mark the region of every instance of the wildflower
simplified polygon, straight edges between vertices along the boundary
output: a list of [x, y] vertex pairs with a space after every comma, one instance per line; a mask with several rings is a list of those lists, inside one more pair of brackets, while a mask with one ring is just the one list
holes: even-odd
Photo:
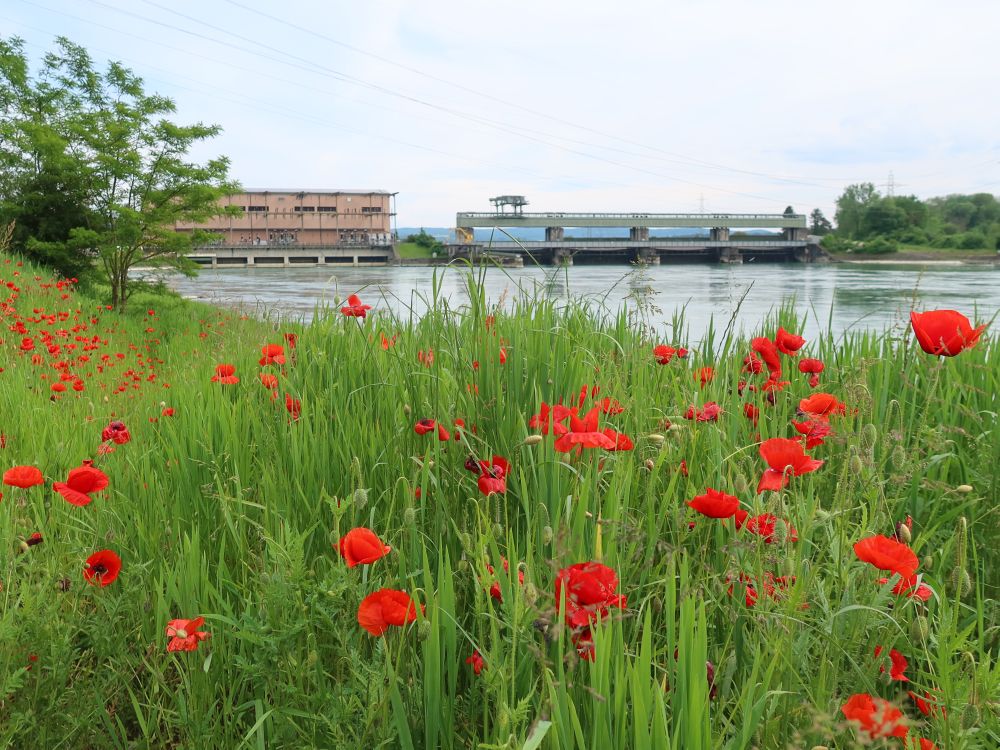
[[264, 388], [272, 390], [278, 388], [278, 380], [277, 376], [271, 373], [265, 373], [261, 372], [259, 378], [261, 383]]
[[753, 404], [744, 402], [743, 409], [744, 416], [751, 421], [755, 427], [758, 423], [760, 412], [758, 408]]
[[285, 396], [285, 406], [292, 420], [295, 421], [299, 419], [301, 412], [301, 403], [300, 399], [293, 399], [291, 395], [286, 393]]
[[120, 557], [114, 552], [110, 550], [101, 550], [88, 557], [83, 571], [83, 575], [87, 582], [93, 585], [108, 586], [116, 580], [120, 572], [122, 563]]
[[294, 333], [283, 333], [283, 338], [288, 345], [290, 349], [295, 349], [297, 345], [298, 336]]
[[624, 608], [626, 604], [626, 597], [616, 593], [618, 578], [614, 570], [605, 565], [595, 562], [576, 563], [559, 571], [556, 578], [555, 593], [557, 607], [563, 607], [562, 597], [565, 590], [565, 617], [568, 625], [575, 628], [588, 626], [592, 622], [607, 615], [611, 607]]
[[768, 490], [779, 491], [787, 484], [789, 477], [787, 471], [796, 477], [816, 470], [823, 465], [824, 461], [811, 458], [805, 454], [802, 446], [798, 441], [784, 438], [773, 438], [763, 442], [759, 449], [760, 455], [770, 467], [763, 473], [757, 489], [758, 493]]
[[239, 378], [235, 376], [235, 366], [231, 364], [218, 364], [215, 369], [215, 374], [211, 379], [212, 382], [218, 382], [221, 384], [235, 384], [239, 382]]
[[703, 515], [712, 518], [722, 519], [732, 517], [739, 508], [739, 499], [735, 496], [729, 495], [709, 487], [705, 494], [697, 496], [685, 504]]
[[[359, 606], [357, 618], [360, 625], [372, 635], [377, 637], [382, 636], [389, 626], [401, 627], [416, 620], [416, 604], [407, 592], [383, 588], [371, 594], [364, 599]], [[423, 604], [420, 612], [424, 611]]]
[[598, 408], [594, 407], [581, 418], [577, 417], [576, 414], [570, 414], [570, 428], [555, 441], [554, 448], [560, 452], [569, 452], [575, 448], [581, 452], [583, 447], [591, 448], [598, 447], [608, 449], [614, 449], [616, 443], [609, 437], [602, 432], [598, 431]]
[[711, 367], [703, 367], [694, 371], [693, 376], [694, 380], [699, 381], [703, 389], [707, 384], [713, 380], [714, 376], [714, 369]]
[[130, 440], [130, 434], [125, 424], [120, 421], [112, 421], [102, 430], [101, 441], [111, 441], [119, 445], [128, 443]]
[[190, 620], [175, 619], [168, 622], [165, 632], [170, 639], [167, 648], [168, 652], [186, 651], [190, 652], [196, 650], [199, 643], [209, 637], [210, 633], [198, 630], [204, 623], [204, 617], [198, 617]]
[[368, 310], [372, 309], [371, 305], [362, 304], [361, 299], [355, 294], [351, 294], [347, 300], [347, 305], [341, 308], [342, 315], [349, 317], [365, 318]]
[[923, 313], [911, 312], [911, 324], [919, 345], [928, 354], [943, 356], [955, 356], [964, 350], [974, 348], [987, 324], [974, 328], [965, 316], [955, 310], [936, 310]]
[[661, 344], [652, 349], [654, 357], [659, 364], [664, 365], [668, 364], [675, 355], [680, 356], [684, 356], [678, 354], [678, 350], [670, 346]]
[[861, 540], [854, 544], [853, 548], [858, 559], [884, 571], [897, 574], [906, 580], [915, 573], [919, 563], [917, 556], [909, 546], [893, 539], [882, 535], [876, 535]]
[[286, 360], [284, 353], [284, 349], [281, 345], [273, 344], [268, 344], [262, 347], [262, 356], [259, 361], [260, 366], [264, 366], [272, 364], [285, 364]]
[[[492, 584], [489, 590], [490, 597], [502, 603], [502, 591], [499, 581], [495, 580]], [[524, 570], [518, 569], [518, 582], [523, 586], [525, 578]], [[506, 558], [501, 557], [502, 566], [505, 573], [509, 571], [509, 564]], [[491, 575], [495, 575], [495, 568], [487, 562], [486, 568]]]
[[[893, 586], [892, 591], [895, 595], [918, 599], [924, 602], [928, 601], [933, 595], [933, 590], [924, 583], [918, 582], [918, 578], [915, 574], [901, 579]], [[878, 585], [885, 585], [890, 582], [888, 577], [882, 577], [878, 579]]]
[[358, 565], [369, 565], [388, 554], [392, 549], [389, 545], [385, 545], [373, 531], [364, 527], [358, 527], [351, 530], [340, 539], [338, 545], [339, 552], [346, 562], [348, 568], [352, 568]]
[[832, 429], [827, 421], [820, 419], [811, 419], [804, 422], [791, 421], [796, 431], [800, 433], [806, 449], [810, 449], [823, 444], [826, 437], [830, 434]]
[[8, 470], [3, 475], [3, 484], [24, 489], [44, 483], [44, 479], [40, 470], [33, 466], [15, 466]]
[[[889, 655], [891, 664], [890, 673], [890, 680], [906, 682], [908, 679], [904, 673], [908, 665], [908, 661], [902, 653], [895, 649], [891, 649]], [[879, 658], [884, 649], [882, 646], [876, 646], [874, 650], [875, 659]], [[880, 673], [885, 673], [885, 667], [883, 663], [879, 669]]]
[[634, 444], [630, 437], [623, 433], [619, 433], [610, 428], [606, 428], [601, 432], [613, 442], [613, 446], [607, 449], [611, 451], [622, 451], [633, 450]]
[[419, 435], [423, 435], [436, 430], [440, 442], [446, 442], [450, 440], [451, 436], [448, 430], [441, 424], [431, 419], [421, 419], [414, 426], [414, 431]]
[[493, 456], [490, 462], [483, 461], [477, 462], [481, 473], [478, 482], [478, 488], [483, 495], [502, 494], [506, 492], [506, 477], [509, 472], [509, 463], [503, 456]]
[[871, 740], [887, 737], [906, 737], [908, 730], [902, 712], [892, 704], [880, 698], [874, 698], [866, 693], [852, 695], [850, 699], [840, 708], [847, 720], [855, 724], [859, 730]]
[[798, 370], [805, 374], [810, 374], [809, 383], [811, 387], [816, 387], [819, 382], [819, 373], [823, 371], [825, 366], [821, 360], [813, 358], [804, 358], [798, 362]]
[[814, 419], [826, 419], [833, 415], [844, 414], [846, 410], [846, 405], [831, 394], [827, 393], [819, 392], [811, 395], [807, 398], [800, 400], [798, 408], [800, 412]]
[[768, 544], [775, 542], [775, 534], [779, 523], [783, 525], [783, 532], [779, 533], [779, 538], [792, 542], [798, 541], [797, 530], [790, 523], [771, 514], [762, 514], [752, 517], [745, 516], [741, 518], [737, 515], [737, 527], [747, 532], [761, 537]]
[[428, 349], [426, 353], [421, 349], [418, 353], [418, 362], [428, 368], [432, 366], [434, 359], [434, 354], [432, 349]]
[[779, 327], [774, 341], [775, 345], [779, 351], [787, 355], [796, 356], [800, 348], [806, 343], [803, 337], [790, 333]]
[[472, 655], [465, 660], [465, 663], [471, 665], [476, 676], [479, 676], [486, 667], [485, 661], [478, 650], [474, 650]]
[[398, 335], [397, 333], [390, 338], [386, 337], [385, 333], [380, 332], [381, 344], [381, 348], [386, 351], [391, 347], [395, 346]]
[[751, 349], [764, 363], [772, 375], [779, 375], [782, 369], [778, 351], [774, 343], [769, 339], [765, 337], [758, 337], [751, 340]]
[[684, 415], [684, 419], [702, 422], [717, 421], [719, 416], [722, 412], [722, 408], [715, 402], [708, 402], [698, 409], [694, 406], [690, 406]]
[[915, 704], [922, 715], [926, 716], [937, 715], [939, 712], [943, 714], [945, 713], [943, 708], [939, 708], [939, 704], [929, 691], [925, 691], [923, 699], [912, 691], [908, 691], [908, 695]]
[[85, 462], [82, 466], [71, 469], [65, 483], [57, 482], [53, 483], [53, 490], [60, 494], [70, 503], [77, 506], [84, 506], [93, 501], [89, 494], [105, 489], [109, 483], [108, 477], [100, 470]]

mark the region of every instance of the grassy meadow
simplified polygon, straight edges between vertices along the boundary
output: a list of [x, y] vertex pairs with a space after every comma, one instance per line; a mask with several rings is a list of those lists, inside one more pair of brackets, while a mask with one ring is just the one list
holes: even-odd
[[[781, 354], [783, 385], [765, 390], [766, 375], [743, 372], [751, 344], [717, 329], [698, 347], [661, 365], [652, 348], [688, 346], [683, 321], [656, 333], [625, 313], [516, 297], [491, 307], [470, 280], [474, 303], [452, 310], [427, 289], [434, 310], [420, 319], [397, 319], [377, 309], [364, 318], [321, 309], [311, 325], [259, 320], [162, 296], [137, 296], [123, 315], [18, 260], [0, 256], [3, 328], [0, 332], [0, 467], [37, 466], [45, 481], [30, 487], [0, 486], [0, 745], [15, 748], [451, 748], [551, 750], [630, 748], [1000, 748], [1000, 397], [1000, 350], [988, 331], [977, 347], [947, 359], [925, 354], [908, 331], [902, 339], [862, 332], [808, 341], [796, 356]], [[781, 491], [755, 491], [767, 467], [759, 445], [772, 438], [796, 438], [801, 402], [816, 393], [831, 393], [845, 408], [811, 420], [831, 431], [806, 453], [823, 465], [789, 478]], [[920, 563], [912, 587], [858, 558], [853, 545], [878, 534], [912, 549]], [[543, 403], [578, 409], [563, 422], [582, 447], [610, 428], [634, 444], [561, 451], [558, 422], [538, 418]], [[380, 610], [386, 630], [375, 637], [358, 622], [361, 602], [383, 589], [405, 592], [415, 604]], [[392, 549], [351, 568], [339, 551], [341, 537], [363, 526]], [[708, 517], [686, 504], [711, 488], [736, 497], [746, 520]], [[58, 488], [89, 460], [109, 481], [76, 506]], [[84, 562], [103, 549], [121, 558], [120, 574], [106, 586], [106, 572]], [[876, 712], [849, 721], [842, 707], [857, 695], [871, 695]], [[800, 328], [791, 312], [778, 310], [760, 337]], [[796, 365], [805, 356], [826, 363], [815, 388]], [[170, 626], [186, 650], [169, 651], [168, 623], [200, 617], [204, 624]], [[129, 440], [101, 439], [111, 422], [123, 422]], [[599, 420], [597, 431], [576, 422], [589, 412]], [[890, 650], [907, 660], [901, 674]]]

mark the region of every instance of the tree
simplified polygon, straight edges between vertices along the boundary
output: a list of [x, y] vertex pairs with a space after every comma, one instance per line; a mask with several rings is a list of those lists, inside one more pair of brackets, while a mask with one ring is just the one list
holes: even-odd
[[837, 208], [835, 218], [838, 232], [848, 238], [860, 238], [862, 231], [863, 214], [869, 205], [879, 198], [879, 194], [872, 183], [861, 183], [848, 186], [837, 200]]
[[813, 235], [825, 235], [830, 233], [833, 229], [831, 222], [825, 216], [820, 208], [815, 208], [810, 215], [810, 230]]
[[[133, 287], [128, 274], [137, 265], [169, 266], [190, 272], [194, 265], [184, 255], [195, 245], [206, 242], [212, 236], [202, 231], [176, 233], [177, 222], [198, 223], [224, 212], [218, 199], [239, 189], [228, 177], [228, 159], [218, 158], [199, 164], [187, 160], [191, 147], [222, 132], [219, 126], [199, 123], [181, 127], [165, 118], [176, 110], [172, 99], [144, 92], [142, 79], [117, 62], [109, 63], [105, 72], [98, 72], [86, 50], [59, 36], [56, 51], [45, 56], [38, 78], [30, 79], [20, 40], [3, 41], [0, 47], [0, 105], [16, 116], [0, 133], [0, 184], [20, 197], [7, 203], [20, 207], [17, 217], [31, 232], [24, 249], [96, 261], [110, 286], [112, 306], [123, 310]], [[42, 224], [46, 212], [60, 216], [60, 224]], [[46, 204], [65, 204], [57, 211]]]

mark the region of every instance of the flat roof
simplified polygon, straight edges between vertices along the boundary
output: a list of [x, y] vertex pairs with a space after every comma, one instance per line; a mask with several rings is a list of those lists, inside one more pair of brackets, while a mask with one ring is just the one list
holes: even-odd
[[245, 188], [233, 194], [248, 193], [283, 193], [296, 194], [300, 193], [311, 194], [358, 194], [371, 195], [375, 194], [384, 195], [393, 195], [394, 193], [381, 189], [324, 189], [290, 188]]

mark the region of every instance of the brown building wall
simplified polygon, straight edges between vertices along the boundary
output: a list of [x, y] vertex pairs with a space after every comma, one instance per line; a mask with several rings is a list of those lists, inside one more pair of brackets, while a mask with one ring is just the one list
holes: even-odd
[[270, 246], [367, 245], [391, 245], [391, 194], [383, 191], [302, 191], [273, 191], [259, 190], [236, 194], [223, 199], [222, 205], [241, 207], [241, 215], [216, 217], [202, 224], [176, 223], [175, 230], [187, 233], [196, 227], [221, 235], [223, 241], [215, 243], [225, 246], [265, 245]]

